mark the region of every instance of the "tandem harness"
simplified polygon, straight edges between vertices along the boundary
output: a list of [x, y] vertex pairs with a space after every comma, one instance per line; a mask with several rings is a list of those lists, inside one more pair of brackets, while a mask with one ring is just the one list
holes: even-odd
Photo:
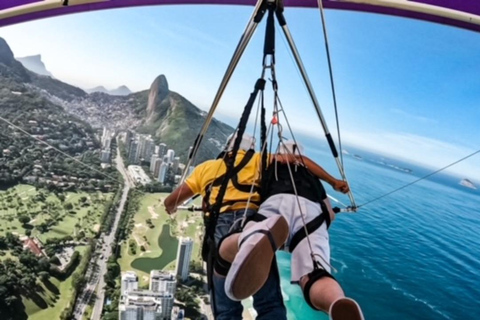
[[[284, 193], [291, 194], [295, 194], [296, 188], [297, 195], [317, 203], [321, 206], [322, 213], [309, 222], [294, 234], [290, 242], [289, 251], [292, 252], [296, 247], [307, 235], [312, 233], [320, 227], [325, 222], [328, 228], [331, 222], [330, 214], [324, 200], [327, 196], [324, 188], [320, 181], [315, 177], [302, 165], [293, 165], [289, 168], [289, 164], [277, 163], [270, 164], [267, 170], [266, 175], [265, 187], [261, 198], [265, 199], [276, 194]], [[288, 170], [292, 170], [293, 182]], [[293, 184], [295, 184], [295, 190]]]

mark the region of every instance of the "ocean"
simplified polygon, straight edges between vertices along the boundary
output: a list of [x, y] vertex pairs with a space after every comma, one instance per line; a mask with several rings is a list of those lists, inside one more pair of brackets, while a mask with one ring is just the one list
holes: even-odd
[[[460, 177], [456, 180], [444, 175], [437, 175], [429, 179], [420, 181], [406, 188], [366, 205], [356, 213], [340, 213], [330, 227], [331, 263], [336, 270], [333, 274], [342, 286], [347, 296], [357, 299], [367, 320], [383, 319], [480, 319], [480, 190], [470, 190], [458, 184]], [[424, 174], [421, 169], [411, 166], [414, 172], [408, 173], [366, 158], [360, 159], [351, 155], [344, 155], [347, 176], [358, 206], [414, 181]], [[288, 319], [294, 320], [309, 319], [328, 319], [327, 315], [312, 310], [304, 301], [302, 292], [298, 286], [290, 284], [290, 255], [280, 251], [277, 255], [286, 306], [288, 310]], [[315, 160], [336, 177], [340, 176], [330, 154], [319, 149], [310, 153], [306, 155]], [[327, 192], [344, 203], [348, 203], [348, 198], [332, 190], [329, 185], [325, 185]]]

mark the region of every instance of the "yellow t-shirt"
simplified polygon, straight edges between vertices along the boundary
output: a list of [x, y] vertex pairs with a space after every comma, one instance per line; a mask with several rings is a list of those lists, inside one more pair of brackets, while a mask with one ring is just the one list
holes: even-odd
[[[211, 184], [214, 180], [222, 175], [226, 173], [226, 166], [223, 159], [205, 161], [196, 167], [192, 173], [185, 181], [194, 194], [201, 194], [202, 197], [205, 197], [206, 187]], [[241, 169], [237, 175], [239, 184], [251, 186], [253, 183], [258, 188], [260, 179], [261, 153], [255, 153], [247, 164]], [[235, 188], [230, 179], [223, 200], [224, 203], [234, 201], [234, 204], [226, 205], [221, 208], [220, 212], [239, 210], [246, 208], [250, 193], [243, 192]], [[260, 200], [260, 196], [256, 191], [251, 194], [250, 202], [248, 206], [249, 209], [258, 209], [258, 204]], [[210, 198], [208, 200], [210, 204], [214, 204], [220, 188], [220, 186], [212, 187]], [[246, 153], [245, 151], [239, 149], [234, 166], [237, 166], [242, 160]]]

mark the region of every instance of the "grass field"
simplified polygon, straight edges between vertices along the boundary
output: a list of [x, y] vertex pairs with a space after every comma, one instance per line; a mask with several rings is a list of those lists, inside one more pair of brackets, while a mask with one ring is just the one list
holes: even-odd
[[[170, 216], [166, 213], [162, 204], [163, 199], [169, 194], [161, 193], [147, 194], [143, 196], [138, 212], [134, 215], [134, 227], [129, 237], [126, 242], [122, 243], [121, 257], [118, 261], [122, 271], [132, 270], [137, 272], [140, 282], [140, 286], [146, 286], [148, 282], [150, 269], [174, 270], [178, 244], [178, 237], [183, 236], [191, 237], [194, 241], [194, 247], [192, 255], [193, 260], [200, 260], [199, 251], [200, 246], [199, 237], [203, 229], [203, 221], [200, 213], [187, 212], [177, 212], [172, 220]], [[136, 246], [136, 254], [131, 254], [129, 247], [129, 243], [134, 241]], [[151, 220], [153, 228], [148, 227], [147, 219]], [[145, 251], [139, 249], [143, 246]]]
[[[29, 185], [19, 185], [6, 191], [0, 191], [0, 235], [5, 235], [6, 232], [25, 234], [26, 230], [31, 230], [32, 236], [37, 236], [40, 240], [44, 241], [49, 238], [59, 238], [67, 236], [75, 236], [82, 230], [86, 237], [92, 237], [98, 229], [105, 202], [113, 197], [111, 193], [92, 193], [80, 192], [76, 193], [72, 192], [64, 193], [64, 200], [59, 199], [55, 194], [42, 189], [38, 191], [33, 187]], [[50, 223], [51, 225], [46, 232], [41, 233], [36, 227], [43, 223]], [[26, 215], [32, 219], [25, 225], [19, 222], [18, 215]], [[83, 203], [79, 200], [83, 198], [88, 199]], [[70, 204], [72, 205], [72, 209], [65, 209]]]
[[[54, 277], [50, 277], [50, 284], [47, 286], [43, 284], [41, 285], [44, 290], [39, 292], [33, 297], [23, 297], [23, 302], [25, 306], [25, 310], [30, 320], [42, 320], [49, 319], [47, 320], [59, 319], [62, 312], [70, 301], [73, 293], [72, 284], [72, 275], [64, 281], [60, 281]], [[83, 260], [83, 254], [87, 248], [86, 246], [77, 246], [75, 250], [81, 254]]]
[[[45, 243], [46, 239], [70, 236], [75, 237], [82, 232], [86, 238], [92, 238], [100, 228], [100, 219], [107, 201], [112, 198], [112, 193], [104, 193], [68, 192], [57, 195], [44, 189], [37, 189], [29, 185], [19, 185], [4, 191], [0, 191], [0, 236], [4, 236], [8, 232], [20, 235], [25, 235], [27, 231], [31, 232], [31, 236], [36, 236]], [[59, 319], [60, 315], [67, 306], [73, 294], [72, 285], [72, 276], [62, 281], [51, 276], [49, 281], [41, 284], [39, 292], [25, 292], [22, 299], [29, 319], [37, 320], [50, 319]], [[18, 216], [27, 216], [31, 220], [24, 225], [19, 221]], [[6, 250], [4, 257], [0, 257], [1, 261], [7, 258], [19, 259]], [[87, 248], [83, 246], [78, 246], [74, 249], [82, 254]], [[47, 226], [44, 230], [39, 230], [42, 224]]]

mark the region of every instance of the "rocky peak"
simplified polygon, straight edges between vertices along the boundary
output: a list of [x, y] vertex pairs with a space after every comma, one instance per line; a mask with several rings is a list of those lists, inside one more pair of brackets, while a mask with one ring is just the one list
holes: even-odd
[[24, 57], [20, 57], [16, 58], [23, 66], [29, 70], [38, 74], [41, 75], [53, 77], [53, 75], [47, 70], [45, 65], [42, 60], [42, 58], [40, 54], [29, 56]]
[[12, 51], [6, 41], [2, 38], [0, 38], [0, 75], [4, 77], [12, 78], [19, 82], [30, 82], [30, 76], [27, 71], [19, 61], [15, 60], [14, 55]]
[[2, 63], [8, 66], [11, 66], [15, 61], [13, 53], [10, 48], [6, 41], [2, 38], [0, 38], [0, 63]]
[[155, 114], [161, 110], [157, 110], [160, 106], [161, 102], [168, 96], [169, 92], [168, 83], [166, 77], [162, 74], [155, 79], [152, 84], [150, 88], [148, 99], [147, 108], [147, 123], [152, 121]]
[[161, 100], [168, 94], [169, 90], [168, 83], [166, 77], [162, 74], [157, 77], [153, 82], [150, 88], [150, 93], [160, 97], [160, 101]]

